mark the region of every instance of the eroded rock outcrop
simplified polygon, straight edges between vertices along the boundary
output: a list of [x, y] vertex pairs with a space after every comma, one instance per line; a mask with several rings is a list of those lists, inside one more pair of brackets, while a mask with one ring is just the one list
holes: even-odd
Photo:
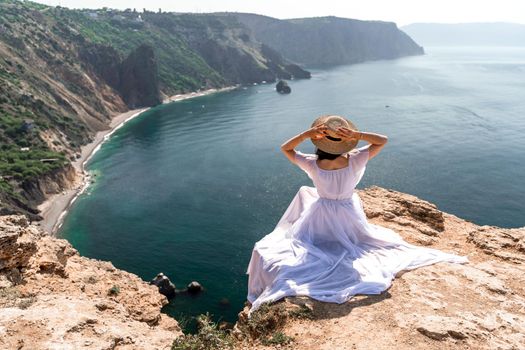
[[[295, 340], [286, 347], [292, 349], [487, 349], [525, 349], [525, 253], [524, 249], [525, 229], [505, 229], [489, 226], [478, 226], [450, 214], [439, 211], [435, 205], [410, 195], [377, 187], [371, 187], [359, 192], [366, 213], [371, 223], [387, 227], [399, 232], [407, 241], [415, 244], [426, 245], [446, 251], [468, 256], [470, 262], [464, 265], [441, 263], [400, 274], [390, 289], [379, 295], [359, 296], [341, 305], [319, 302], [306, 298], [287, 298], [284, 302], [271, 305], [272, 313], [279, 309], [286, 319], [286, 324], [278, 329]], [[247, 336], [241, 333], [251, 328], [247, 324], [246, 307], [234, 332], [243, 339]], [[254, 349], [267, 348], [258, 341], [248, 342], [244, 341], [244, 345]]]
[[331, 16], [323, 17], [287, 19], [278, 19], [256, 14], [242, 13], [234, 13], [239, 21], [248, 27], [259, 41], [279, 52], [283, 57], [293, 62], [308, 66], [349, 64], [361, 62], [368, 60], [391, 59], [406, 56], [423, 54], [424, 50], [406, 34], [397, 28], [396, 23], [377, 21], [364, 21]]
[[282, 94], [287, 94], [291, 93], [291, 89], [285, 80], [280, 80], [276, 85], [276, 91]]
[[159, 273], [154, 279], [150, 281], [150, 284], [156, 286], [161, 294], [165, 296], [169, 299], [175, 297], [176, 293], [176, 286], [172, 283], [170, 279], [162, 273]]
[[80, 257], [67, 241], [50, 237], [32, 225], [22, 216], [1, 216], [0, 224], [0, 349], [76, 349], [80, 348], [95, 349], [170, 349], [173, 340], [181, 334], [177, 321], [159, 312], [161, 308], [168, 300], [158, 292], [157, 287], [148, 285], [137, 276], [117, 269], [111, 263]]
[[161, 103], [159, 88], [156, 56], [152, 47], [143, 43], [133, 51], [130, 54], [122, 63], [120, 69], [120, 76], [119, 91], [127, 105], [131, 108], [135, 108], [147, 106], [153, 106]]

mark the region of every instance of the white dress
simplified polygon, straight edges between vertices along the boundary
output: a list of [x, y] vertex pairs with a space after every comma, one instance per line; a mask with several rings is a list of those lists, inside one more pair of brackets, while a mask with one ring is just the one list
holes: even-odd
[[440, 262], [466, 263], [467, 258], [433, 249], [409, 244], [391, 229], [368, 223], [359, 196], [354, 190], [364, 173], [369, 154], [368, 145], [350, 152], [348, 167], [335, 170], [322, 170], [316, 164], [317, 155], [296, 152], [296, 164], [306, 172], [316, 187], [301, 187], [274, 230], [255, 244], [247, 271], [249, 278], [247, 299], [252, 304], [250, 314], [263, 303], [276, 301], [286, 296], [308, 296], [319, 301], [341, 303], [347, 301], [357, 294], [378, 294], [387, 289], [398, 272]]

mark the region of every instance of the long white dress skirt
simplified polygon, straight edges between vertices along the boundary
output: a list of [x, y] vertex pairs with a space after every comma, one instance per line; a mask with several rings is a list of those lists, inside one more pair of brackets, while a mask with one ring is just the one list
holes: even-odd
[[349, 155], [349, 167], [332, 171], [323, 170], [316, 166], [315, 156], [297, 152], [296, 162], [312, 179], [316, 187], [301, 187], [274, 230], [255, 244], [247, 271], [249, 278], [247, 299], [252, 304], [250, 314], [264, 303], [276, 301], [286, 296], [308, 296], [319, 301], [344, 303], [357, 294], [378, 294], [388, 289], [398, 272], [440, 262], [461, 263], [469, 262], [467, 258], [433, 249], [409, 244], [391, 229], [368, 223], [358, 194], [353, 191], [363, 174], [368, 155], [368, 148], [364, 147]]

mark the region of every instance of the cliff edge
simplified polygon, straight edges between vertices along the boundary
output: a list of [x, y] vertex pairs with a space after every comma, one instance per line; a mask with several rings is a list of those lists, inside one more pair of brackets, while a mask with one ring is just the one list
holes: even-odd
[[388, 290], [379, 295], [358, 296], [344, 304], [321, 303], [304, 297], [288, 298], [256, 311], [251, 319], [247, 319], [248, 304], [239, 315], [239, 320], [232, 331], [207, 330], [197, 335], [183, 336], [176, 321], [159, 311], [167, 299], [135, 275], [116, 269], [112, 264], [82, 257], [64, 240], [53, 238], [28, 223], [24, 216], [0, 216], [0, 349], [86, 348], [91, 349], [169, 349], [176, 339], [175, 349], [185, 349], [197, 343], [204, 349], [271, 349], [275, 348], [302, 349], [525, 349], [525, 228], [505, 229], [492, 226], [479, 226], [439, 210], [435, 205], [411, 195], [376, 187], [358, 191], [370, 223], [392, 228], [409, 242], [468, 256], [470, 263], [464, 265], [441, 263], [400, 274]]
[[[282, 348], [311, 350], [340, 349], [525, 349], [525, 243], [525, 229], [504, 229], [492, 226], [479, 226], [437, 209], [435, 205], [411, 195], [376, 187], [359, 191], [367, 217], [371, 223], [391, 228], [401, 234], [404, 239], [414, 244], [429, 246], [446, 251], [468, 256], [470, 262], [464, 265], [441, 263], [400, 274], [393, 283], [391, 288], [379, 295], [359, 296], [341, 305], [318, 302], [308, 298], [288, 298], [265, 309], [251, 321], [247, 319], [248, 305], [240, 314], [234, 333], [249, 349], [270, 349], [281, 343]], [[247, 332], [254, 336], [246, 341]]]
[[78, 252], [66, 241], [49, 236], [27, 222], [25, 216], [0, 216], [0, 349], [169, 349], [174, 339], [182, 334], [177, 322], [168, 316], [160, 313], [161, 307], [167, 303], [167, 299], [159, 293], [157, 287], [149, 285], [133, 274], [116, 269], [110, 262], [104, 262], [79, 256]]

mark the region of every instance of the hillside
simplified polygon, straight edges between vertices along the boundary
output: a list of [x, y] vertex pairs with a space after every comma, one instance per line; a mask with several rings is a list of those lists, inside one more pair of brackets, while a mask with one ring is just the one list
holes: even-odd
[[521, 24], [505, 23], [465, 23], [451, 24], [429, 23], [415, 23], [400, 28], [421, 44], [427, 46], [525, 46], [525, 25]]
[[[525, 290], [522, 282], [525, 278], [525, 229], [503, 229], [491, 226], [479, 226], [439, 210], [435, 205], [410, 195], [377, 187], [358, 191], [367, 216], [371, 223], [391, 228], [411, 243], [432, 247], [467, 256], [470, 262], [464, 265], [441, 263], [399, 274], [389, 289], [379, 295], [362, 295], [342, 304], [318, 302], [304, 297], [290, 298], [258, 309], [249, 321], [246, 317], [248, 306], [239, 314], [239, 320], [232, 331], [220, 331], [204, 323], [199, 334], [182, 336], [176, 321], [158, 311], [167, 300], [135, 275], [117, 269], [110, 263], [81, 257], [66, 241], [54, 238], [42, 232], [21, 216], [0, 216], [0, 345], [2, 349], [48, 349], [53, 347], [100, 349], [169, 349], [175, 339], [176, 349], [272, 349], [279, 348], [303, 350], [336, 349], [480, 349], [522, 349], [525, 344]], [[231, 328], [223, 323], [220, 328]]]
[[305, 18], [282, 20], [254, 14], [236, 13], [232, 14], [222, 14], [226, 16], [235, 16], [241, 22], [251, 29], [258, 40], [282, 54], [286, 58], [294, 62], [306, 65], [335, 65], [356, 63], [370, 60], [391, 59], [407, 56], [423, 54], [423, 49], [407, 35], [402, 31], [398, 29], [395, 23], [376, 21], [364, 21], [334, 17]]
[[130, 109], [156, 105], [169, 96], [190, 91], [266, 81], [271, 82], [277, 79], [310, 78], [310, 73], [284, 60], [279, 53], [267, 48], [256, 40], [247, 28], [236, 19], [212, 15], [162, 13], [111, 10], [106, 8], [98, 10], [74, 10], [58, 7], [51, 7], [27, 1], [3, 0], [0, 4], [0, 134], [0, 214], [23, 213], [34, 219], [40, 219], [35, 207], [52, 193], [57, 193], [69, 186], [76, 176], [70, 162], [79, 157], [80, 147], [90, 142], [98, 131], [107, 129], [112, 117]]

